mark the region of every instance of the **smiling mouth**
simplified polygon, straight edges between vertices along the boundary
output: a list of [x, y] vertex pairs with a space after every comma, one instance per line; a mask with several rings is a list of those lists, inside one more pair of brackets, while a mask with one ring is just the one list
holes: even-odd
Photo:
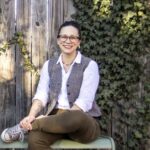
[[73, 47], [70, 45], [63, 45], [65, 48], [70, 49]]

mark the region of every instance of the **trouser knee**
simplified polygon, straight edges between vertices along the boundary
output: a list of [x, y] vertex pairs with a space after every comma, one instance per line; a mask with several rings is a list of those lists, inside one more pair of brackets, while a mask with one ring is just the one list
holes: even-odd
[[60, 122], [63, 129], [66, 129], [66, 131], [70, 131], [74, 130], [74, 131], [82, 126], [84, 125], [82, 124], [87, 124], [88, 122], [88, 120], [85, 113], [77, 110], [78, 111], [74, 110], [76, 111], [69, 111], [69, 110], [65, 112], [62, 114], [61, 122]]

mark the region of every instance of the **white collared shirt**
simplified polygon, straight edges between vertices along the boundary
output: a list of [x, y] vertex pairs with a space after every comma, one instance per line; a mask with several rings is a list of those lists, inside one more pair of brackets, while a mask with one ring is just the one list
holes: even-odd
[[[83, 74], [83, 79], [78, 98], [73, 102], [85, 112], [88, 112], [92, 107], [93, 102], [95, 98], [95, 96], [99, 82], [99, 72], [97, 63], [95, 61], [91, 60], [89, 64], [85, 70]], [[79, 51], [74, 61], [67, 72], [67, 74], [65, 71], [63, 67], [61, 55], [60, 56], [57, 62], [58, 63], [60, 63], [62, 70], [62, 85], [61, 90], [58, 97], [58, 101], [57, 108], [66, 109], [70, 109], [70, 108], [67, 95], [67, 89], [66, 85], [67, 81], [72, 69], [72, 67], [75, 62], [77, 63], [81, 63], [81, 54]], [[41, 74], [39, 82], [35, 96], [34, 95], [33, 100], [35, 100], [37, 99], [42, 101], [43, 106], [47, 105], [49, 94], [50, 79], [48, 71], [48, 64], [49, 60], [45, 62], [41, 71]]]

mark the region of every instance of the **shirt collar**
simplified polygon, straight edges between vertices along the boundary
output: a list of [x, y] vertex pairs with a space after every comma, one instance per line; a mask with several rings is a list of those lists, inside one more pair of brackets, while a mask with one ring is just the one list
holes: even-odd
[[[81, 54], [79, 50], [77, 53], [77, 55], [73, 63], [73, 64], [76, 63], [80, 64], [81, 62]], [[56, 64], [60, 63], [61, 65], [62, 63], [62, 59], [61, 55], [60, 55]]]

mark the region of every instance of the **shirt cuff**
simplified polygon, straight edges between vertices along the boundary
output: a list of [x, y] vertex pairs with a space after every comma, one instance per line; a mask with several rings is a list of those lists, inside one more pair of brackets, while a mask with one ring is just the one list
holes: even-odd
[[73, 103], [75, 104], [79, 107], [85, 112], [88, 112], [92, 107], [92, 103], [90, 102], [86, 103], [88, 102], [84, 103], [86, 102], [82, 100], [84, 99], [78, 99]]
[[39, 95], [35, 95], [32, 100], [32, 102], [35, 100], [40, 100], [42, 103], [43, 107], [45, 107], [47, 103], [47, 98], [43, 97], [45, 96], [41, 94]]

